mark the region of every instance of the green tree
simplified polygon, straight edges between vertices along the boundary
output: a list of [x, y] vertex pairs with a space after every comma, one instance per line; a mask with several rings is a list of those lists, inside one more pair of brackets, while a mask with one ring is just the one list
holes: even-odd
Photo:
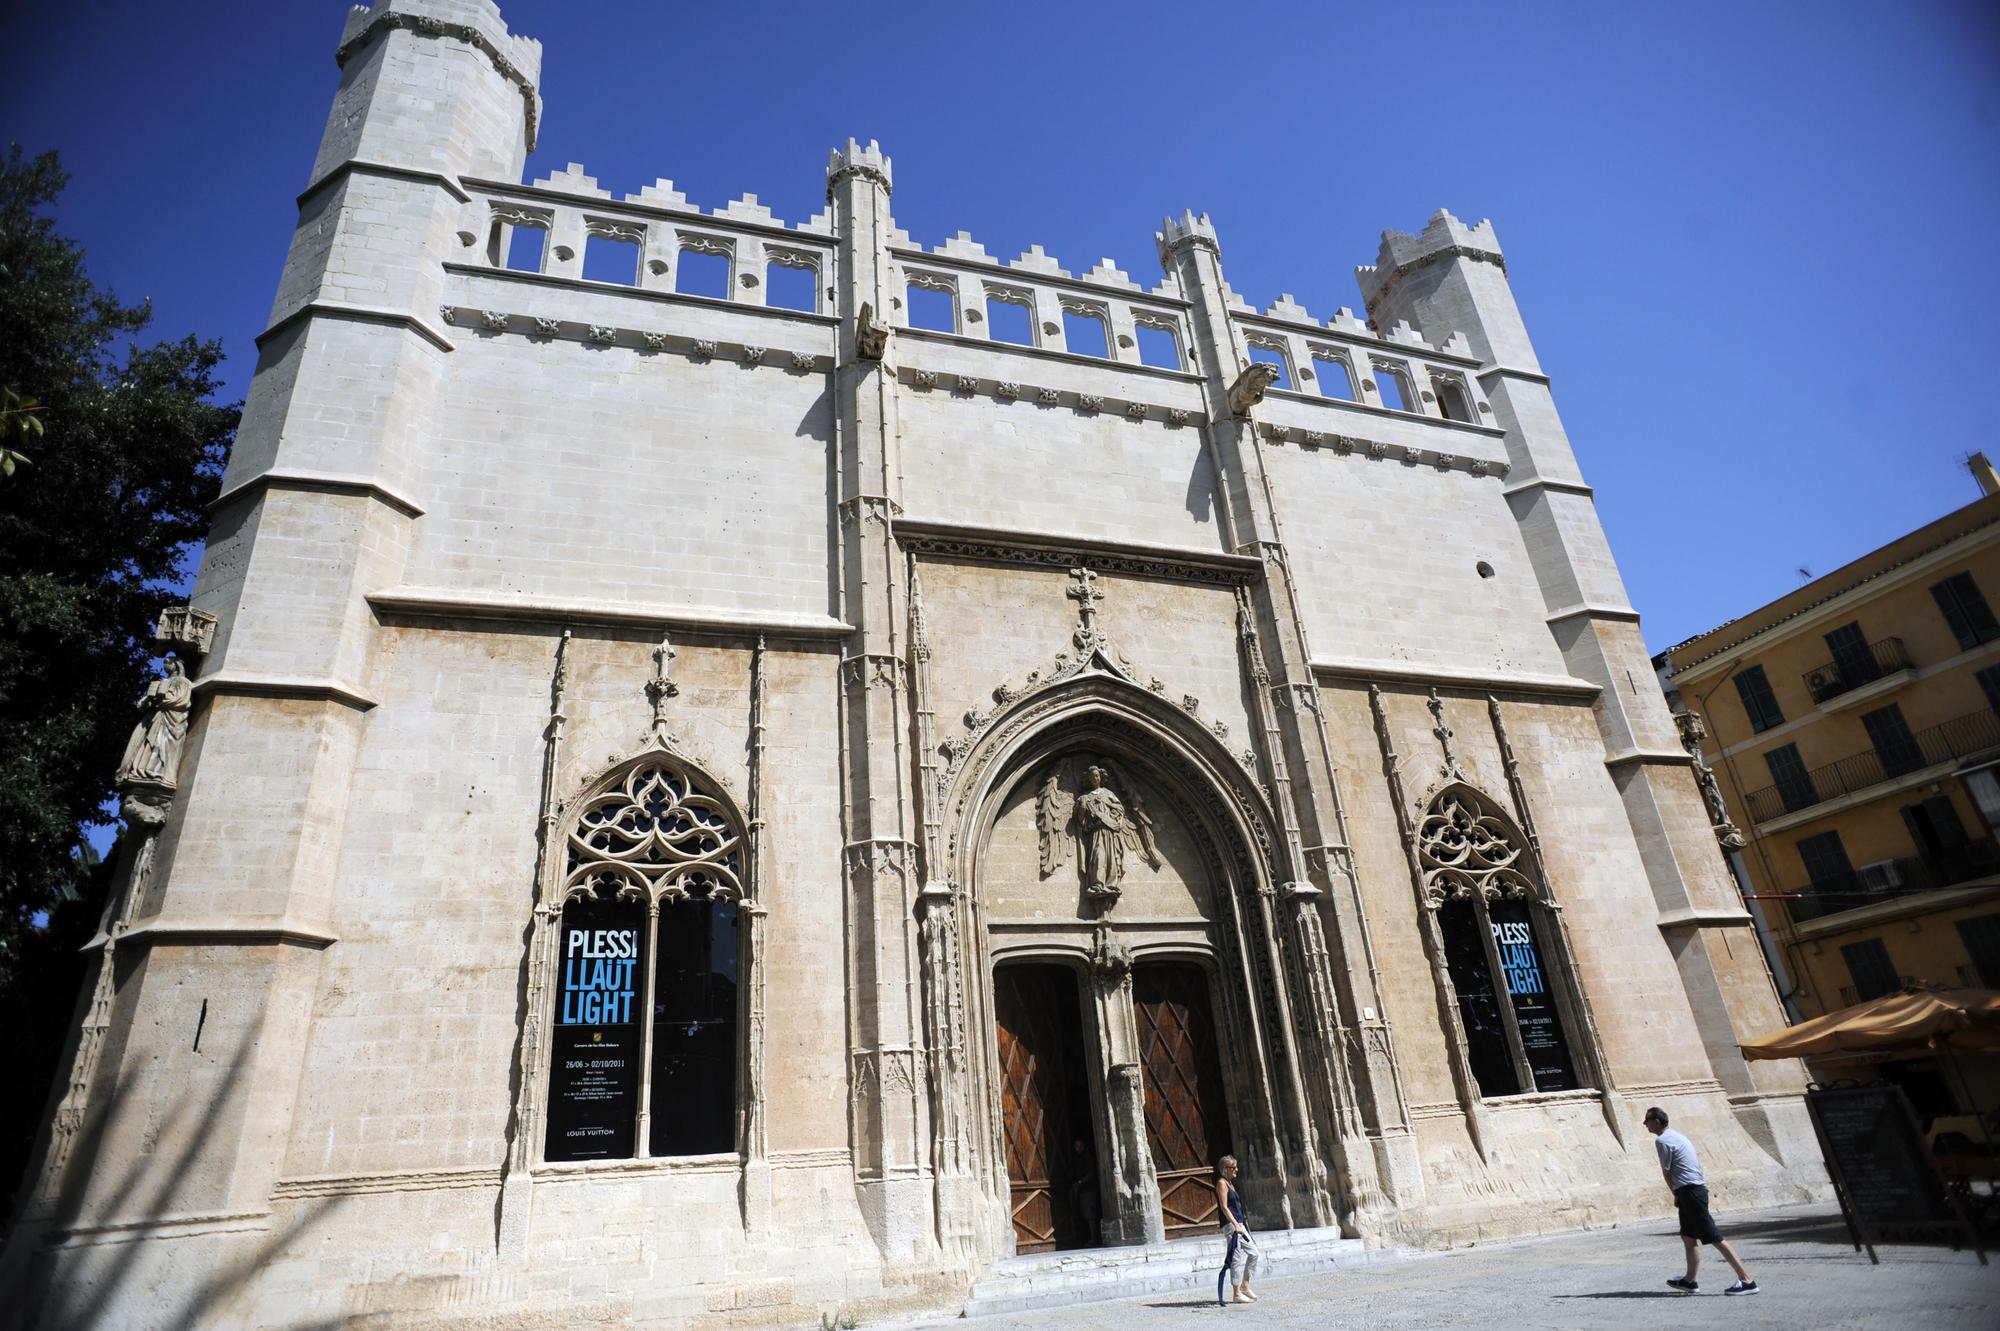
[[146, 684], [156, 673], [150, 630], [163, 607], [181, 598], [188, 562], [206, 530], [205, 505], [214, 498], [239, 411], [213, 402], [221, 344], [193, 339], [143, 343], [151, 308], [126, 305], [88, 279], [81, 247], [58, 232], [50, 214], [67, 180], [53, 151], [30, 159], [14, 144], [0, 164], [0, 380], [11, 408], [32, 408], [33, 428], [10, 422], [4, 444], [25, 444], [28, 463], [0, 479], [0, 1063], [17, 1089], [0, 1100], [0, 1192], [13, 1188], [46, 1103], [46, 1090], [72, 1021], [78, 977], [77, 949], [95, 929], [108, 879], [83, 834], [106, 820], [102, 810]]

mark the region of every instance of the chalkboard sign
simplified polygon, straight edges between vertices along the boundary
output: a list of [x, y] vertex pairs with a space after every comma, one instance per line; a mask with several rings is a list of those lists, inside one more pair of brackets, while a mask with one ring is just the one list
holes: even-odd
[[629, 1158], [634, 1153], [640, 1055], [643, 915], [631, 904], [578, 901], [565, 908], [559, 945], [545, 1159], [555, 1161]]
[[1913, 1113], [1900, 1088], [1885, 1084], [1810, 1089], [1807, 1102], [1825, 1157], [1857, 1246], [1867, 1245], [1873, 1260], [1872, 1238], [1919, 1237], [1942, 1234], [1972, 1236], [1966, 1221], [1947, 1195]]

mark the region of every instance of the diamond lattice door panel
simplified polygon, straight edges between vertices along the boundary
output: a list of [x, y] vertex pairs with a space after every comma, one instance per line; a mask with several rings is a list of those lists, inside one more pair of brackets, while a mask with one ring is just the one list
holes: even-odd
[[1071, 1146], [1077, 1135], [1090, 1138], [1091, 1118], [1083, 1106], [1082, 1035], [1074, 973], [1055, 965], [1004, 966], [995, 973], [995, 1001], [1005, 1154], [1017, 1251], [1024, 1253], [1096, 1243], [1097, 1236], [1082, 1233], [1075, 1193]]
[[1206, 1231], [1219, 1223], [1213, 1182], [1215, 1161], [1230, 1151], [1227, 1112], [1206, 974], [1191, 965], [1146, 965], [1134, 971], [1134, 997], [1144, 1076], [1145, 1114], [1151, 1150], [1158, 1179], [1164, 1223], [1169, 1237]]

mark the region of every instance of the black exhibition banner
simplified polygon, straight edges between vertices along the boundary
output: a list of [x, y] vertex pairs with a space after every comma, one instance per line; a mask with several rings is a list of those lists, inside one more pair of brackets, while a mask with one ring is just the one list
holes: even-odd
[[630, 1158], [634, 1152], [640, 1055], [643, 915], [635, 903], [577, 901], [564, 908], [558, 956], [545, 1159], [555, 1161]]
[[1502, 900], [1489, 904], [1491, 926], [1523, 1046], [1538, 1093], [1574, 1089], [1577, 1085], [1565, 1036], [1525, 902]]

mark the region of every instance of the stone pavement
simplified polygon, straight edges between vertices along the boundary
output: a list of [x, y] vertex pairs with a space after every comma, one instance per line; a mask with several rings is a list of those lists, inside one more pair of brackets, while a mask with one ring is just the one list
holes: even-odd
[[1721, 1216], [1722, 1228], [1763, 1289], [1754, 1297], [1723, 1298], [1721, 1292], [1733, 1279], [1725, 1262], [1704, 1249], [1700, 1295], [1674, 1294], [1662, 1282], [1682, 1270], [1681, 1248], [1672, 1217], [1618, 1227], [1410, 1255], [1382, 1254], [1377, 1260], [1329, 1273], [1258, 1281], [1259, 1303], [1217, 1309], [1212, 1279], [1201, 1289], [1103, 1302], [1012, 1317], [922, 1322], [914, 1326], [981, 1328], [1032, 1326], [1050, 1331], [1181, 1327], [1296, 1328], [1366, 1327], [1368, 1331], [1464, 1326], [1503, 1331], [1608, 1327], [1745, 1328], [1988, 1331], [2000, 1326], [2000, 1255], [1984, 1268], [1970, 1251], [1904, 1245], [1878, 1246], [1880, 1267], [1853, 1250], [1835, 1207], [1812, 1205]]

